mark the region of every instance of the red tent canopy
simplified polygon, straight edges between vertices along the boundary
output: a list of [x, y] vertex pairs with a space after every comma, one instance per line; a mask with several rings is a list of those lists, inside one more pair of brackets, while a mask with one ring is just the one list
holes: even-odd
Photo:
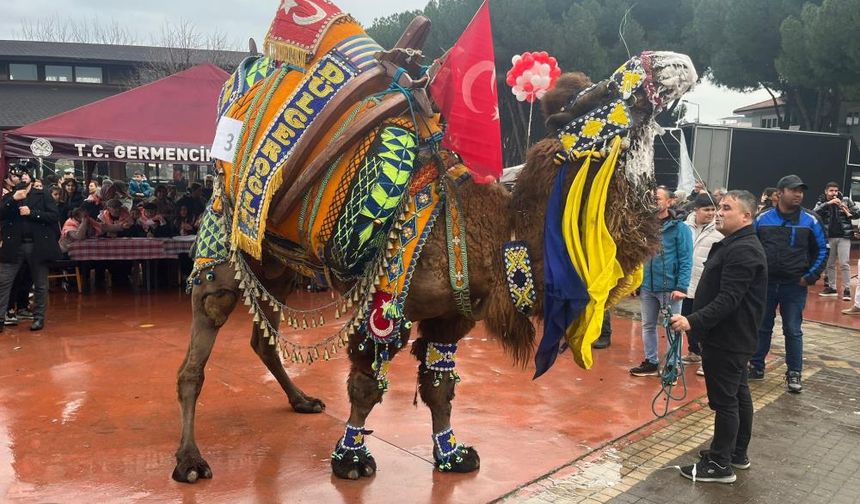
[[30, 158], [34, 157], [110, 161], [182, 163], [197, 164], [210, 162], [209, 151], [215, 132], [217, 100], [221, 89], [229, 74], [212, 64], [202, 64], [151, 83], [4, 133], [6, 157]]

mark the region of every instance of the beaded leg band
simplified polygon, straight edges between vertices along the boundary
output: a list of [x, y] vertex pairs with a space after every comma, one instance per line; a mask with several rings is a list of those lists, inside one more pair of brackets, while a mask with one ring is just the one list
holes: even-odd
[[337, 460], [341, 460], [345, 457], [352, 456], [354, 462], [359, 462], [359, 455], [363, 455], [369, 458], [373, 458], [369, 450], [365, 444], [365, 436], [372, 433], [372, 430], [367, 430], [363, 427], [355, 427], [347, 424], [344, 435], [338, 443], [336, 450], [332, 453], [331, 458]]
[[457, 347], [457, 343], [447, 344], [428, 342], [424, 364], [427, 370], [435, 373], [434, 377], [433, 386], [439, 387], [446, 372], [449, 378], [458, 383], [460, 379], [455, 370], [455, 363]]
[[468, 451], [468, 447], [462, 444], [458, 444], [452, 428], [449, 428], [444, 431], [433, 434], [434, 450], [434, 457], [437, 469], [443, 472], [451, 471], [454, 464], [462, 463], [465, 455]]

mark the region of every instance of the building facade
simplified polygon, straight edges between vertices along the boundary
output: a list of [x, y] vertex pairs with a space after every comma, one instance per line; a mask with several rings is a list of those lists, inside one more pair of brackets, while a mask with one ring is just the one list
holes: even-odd
[[13, 129], [96, 101], [200, 63], [211, 62], [231, 72], [248, 53], [241, 52], [117, 45], [6, 40], [0, 40], [0, 130]]

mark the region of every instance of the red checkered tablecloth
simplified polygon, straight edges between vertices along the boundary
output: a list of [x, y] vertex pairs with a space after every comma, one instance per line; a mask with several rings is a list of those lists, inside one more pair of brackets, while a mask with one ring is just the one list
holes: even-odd
[[70, 259], [80, 261], [117, 260], [146, 260], [175, 258], [181, 253], [188, 253], [193, 241], [184, 239], [179, 240], [156, 238], [99, 238], [70, 243], [68, 252]]
[[195, 241], [196, 237], [194, 234], [190, 236], [185, 236], [163, 239], [165, 252], [173, 257], [183, 254], [190, 254], [190, 251]]

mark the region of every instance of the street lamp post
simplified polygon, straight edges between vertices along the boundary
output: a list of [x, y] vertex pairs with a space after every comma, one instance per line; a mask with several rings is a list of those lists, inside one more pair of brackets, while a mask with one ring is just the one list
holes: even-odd
[[682, 103], [690, 105], [695, 105], [697, 109], [696, 118], [696, 123], [700, 123], [700, 106], [698, 103], [687, 101], [689, 100], [682, 100]]

